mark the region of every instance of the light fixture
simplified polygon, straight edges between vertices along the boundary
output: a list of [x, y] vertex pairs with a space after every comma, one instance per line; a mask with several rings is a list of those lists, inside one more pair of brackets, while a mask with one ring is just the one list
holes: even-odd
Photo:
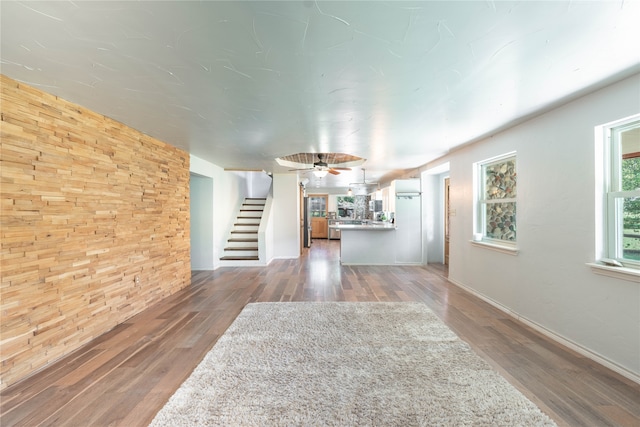
[[349, 188], [347, 194], [348, 196], [352, 196], [353, 194], [353, 192], [351, 188]]
[[321, 178], [325, 177], [328, 173], [328, 170], [314, 170], [313, 173], [317, 178]]

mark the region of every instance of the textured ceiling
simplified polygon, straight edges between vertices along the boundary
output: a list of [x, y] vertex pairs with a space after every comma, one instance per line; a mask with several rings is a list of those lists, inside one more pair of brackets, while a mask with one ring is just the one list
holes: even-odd
[[[375, 2], [251, 1], [113, 1], [23, 2], [1, 1], [1, 73], [108, 116], [225, 168], [285, 172], [289, 168], [277, 165], [275, 158], [298, 153], [345, 153], [364, 158], [368, 181], [419, 167], [458, 146], [490, 134], [579, 95], [640, 70], [640, 2], [636, 1], [469, 1]], [[362, 177], [360, 167], [322, 180], [324, 186], [345, 185]]]

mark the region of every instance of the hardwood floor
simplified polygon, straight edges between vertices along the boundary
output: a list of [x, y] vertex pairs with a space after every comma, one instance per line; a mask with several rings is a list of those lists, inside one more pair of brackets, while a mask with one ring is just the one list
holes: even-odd
[[420, 301], [425, 303], [452, 329], [496, 369], [560, 425], [583, 426], [640, 426], [640, 386], [574, 352], [551, 341], [474, 296], [451, 284], [445, 278], [447, 271], [440, 265], [421, 267], [346, 267], [339, 264], [339, 241], [316, 240], [300, 260], [279, 260], [264, 268], [221, 268], [215, 271], [194, 272], [191, 286], [145, 311], [44, 370], [1, 392], [0, 425], [131, 426], [147, 425], [247, 303], [258, 301]]

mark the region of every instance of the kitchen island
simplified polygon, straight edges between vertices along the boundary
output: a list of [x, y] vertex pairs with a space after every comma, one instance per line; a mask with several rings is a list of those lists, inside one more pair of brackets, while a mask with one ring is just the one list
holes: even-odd
[[359, 224], [349, 220], [348, 224], [340, 223], [333, 224], [328, 227], [341, 230], [341, 250], [340, 255], [341, 263], [345, 265], [392, 265], [396, 264], [396, 228], [394, 224], [383, 222], [363, 222]]

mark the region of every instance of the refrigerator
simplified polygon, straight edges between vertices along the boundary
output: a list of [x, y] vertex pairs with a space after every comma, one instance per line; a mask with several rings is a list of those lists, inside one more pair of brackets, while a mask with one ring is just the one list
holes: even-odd
[[309, 197], [305, 196], [303, 199], [303, 226], [302, 230], [303, 236], [303, 246], [308, 249], [311, 245], [311, 221], [310, 214]]
[[423, 260], [421, 218], [421, 209], [422, 205], [421, 201], [420, 180], [396, 180], [395, 209], [396, 239], [396, 263], [401, 264], [422, 264]]

